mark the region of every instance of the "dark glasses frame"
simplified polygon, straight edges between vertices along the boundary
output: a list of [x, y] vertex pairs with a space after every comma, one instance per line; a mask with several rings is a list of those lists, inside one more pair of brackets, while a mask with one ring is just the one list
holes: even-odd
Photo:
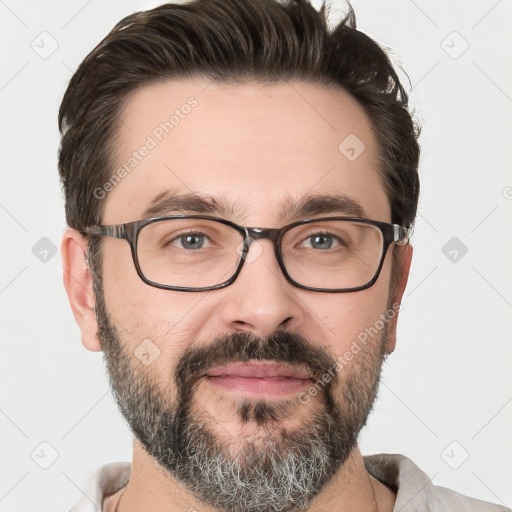
[[[97, 225], [86, 228], [85, 233], [92, 235], [106, 236], [126, 240], [130, 245], [132, 257], [138, 276], [147, 284], [157, 288], [176, 291], [200, 292], [224, 288], [234, 283], [240, 273], [253, 240], [269, 239], [273, 242], [275, 255], [281, 270], [288, 281], [294, 286], [305, 290], [329, 293], [337, 293], [352, 292], [366, 289], [374, 285], [380, 274], [389, 246], [394, 242], [400, 245], [408, 244], [412, 232], [412, 228], [375, 220], [353, 217], [329, 217], [315, 218], [297, 221], [280, 228], [266, 228], [244, 227], [225, 219], [202, 215], [171, 215], [140, 220], [132, 222], [114, 225]], [[137, 254], [137, 247], [139, 232], [147, 225], [173, 219], [204, 219], [214, 221], [228, 226], [239, 232], [243, 238], [243, 249], [240, 255], [240, 260], [234, 273], [230, 278], [223, 282], [209, 287], [181, 287], [161, 284], [147, 279], [140, 267]], [[372, 279], [366, 283], [357, 287], [337, 289], [330, 289], [311, 287], [300, 284], [290, 277], [284, 263], [281, 251], [281, 242], [286, 232], [297, 226], [322, 221], [332, 221], [330, 220], [353, 222], [374, 226], [381, 231], [383, 240], [382, 251], [377, 269]]]

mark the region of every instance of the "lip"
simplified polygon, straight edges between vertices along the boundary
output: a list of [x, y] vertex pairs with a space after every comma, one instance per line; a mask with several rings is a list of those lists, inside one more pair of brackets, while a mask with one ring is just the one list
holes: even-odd
[[223, 391], [234, 392], [247, 398], [274, 398], [298, 393], [311, 385], [312, 381], [311, 375], [305, 370], [277, 363], [257, 361], [248, 363], [237, 363], [220, 366], [208, 371], [204, 376], [207, 381]]
[[233, 363], [216, 367], [206, 373], [206, 376], [213, 377], [234, 377], [257, 378], [261, 379], [282, 377], [300, 379], [304, 380], [313, 378], [310, 373], [303, 369], [279, 363], [264, 361], [245, 362]]

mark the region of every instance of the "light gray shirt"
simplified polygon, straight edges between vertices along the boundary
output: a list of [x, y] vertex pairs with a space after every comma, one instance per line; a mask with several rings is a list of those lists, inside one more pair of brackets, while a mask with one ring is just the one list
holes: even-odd
[[[395, 454], [379, 454], [364, 457], [364, 463], [370, 474], [396, 492], [396, 501], [392, 512], [512, 512], [509, 508], [468, 497], [446, 488], [434, 485], [429, 477], [406, 456]], [[129, 462], [118, 462], [102, 466], [94, 473], [84, 494], [78, 502], [68, 512], [113, 512], [129, 479], [131, 466]]]

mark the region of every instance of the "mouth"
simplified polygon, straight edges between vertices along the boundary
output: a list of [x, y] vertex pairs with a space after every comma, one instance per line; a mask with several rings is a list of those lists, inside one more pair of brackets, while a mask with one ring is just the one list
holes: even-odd
[[251, 361], [234, 363], [213, 368], [203, 376], [208, 382], [224, 391], [233, 392], [248, 398], [277, 397], [298, 393], [312, 384], [313, 380], [312, 375], [305, 369], [268, 361]]

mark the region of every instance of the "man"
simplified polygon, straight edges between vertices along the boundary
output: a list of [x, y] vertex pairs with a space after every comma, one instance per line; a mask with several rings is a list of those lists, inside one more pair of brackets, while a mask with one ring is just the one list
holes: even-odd
[[70, 81], [60, 111], [61, 144], [59, 167], [66, 196], [67, 229], [63, 238], [64, 282], [86, 349], [104, 352], [114, 396], [135, 437], [132, 464], [107, 464], [94, 478], [87, 494], [98, 498], [95, 506], [85, 497], [72, 511], [278, 511], [505, 510], [433, 485], [425, 474], [407, 458], [396, 455], [361, 456], [356, 443], [376, 396], [383, 359], [394, 350], [398, 314], [413, 252], [409, 240], [418, 202], [418, 132], [407, 110], [407, 96], [385, 54], [371, 39], [356, 30], [353, 12], [332, 31], [328, 31], [325, 10], [316, 11], [305, 1], [199, 0], [181, 5], [170, 4], [124, 18], [86, 58]]

